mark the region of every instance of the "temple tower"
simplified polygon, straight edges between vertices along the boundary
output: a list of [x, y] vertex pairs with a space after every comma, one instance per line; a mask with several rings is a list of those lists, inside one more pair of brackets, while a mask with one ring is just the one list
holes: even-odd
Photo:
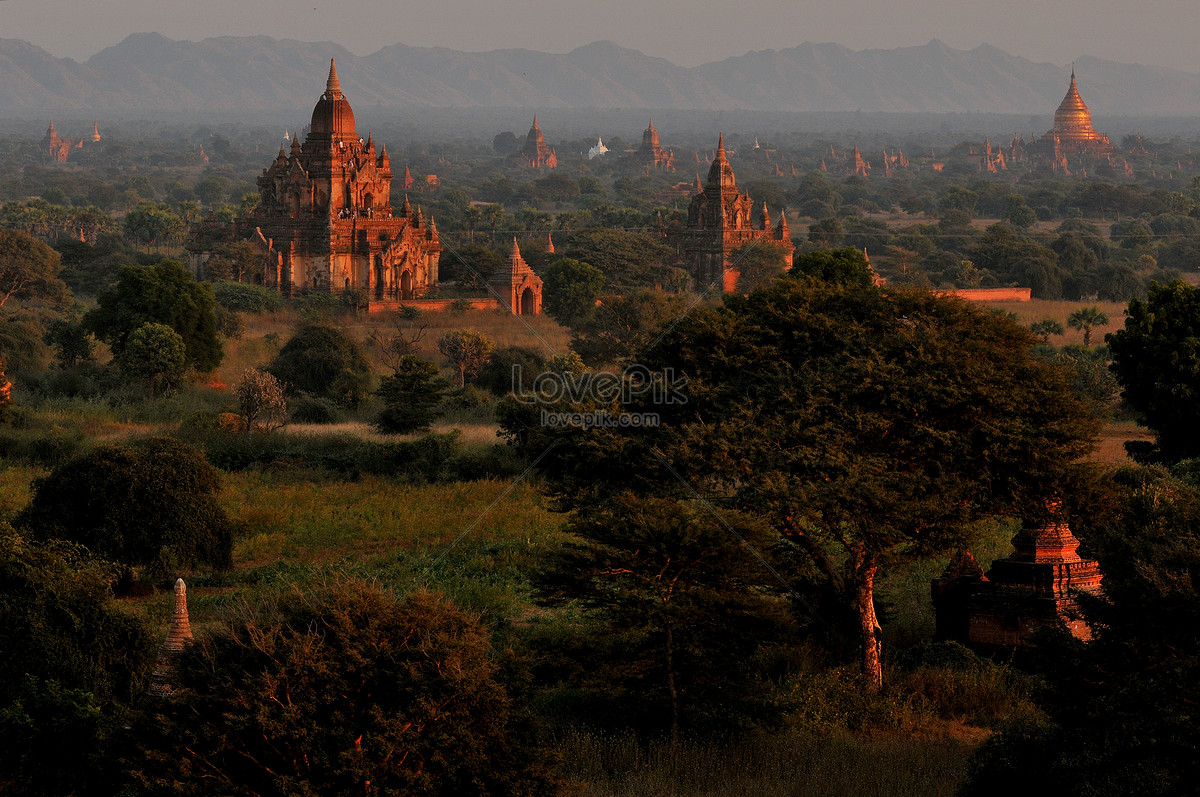
[[940, 578], [933, 580], [932, 589], [939, 638], [957, 639], [984, 648], [999, 649], [1027, 646], [1035, 632], [1046, 627], [1063, 627], [1076, 638], [1090, 639], [1090, 629], [1079, 615], [1075, 596], [1077, 592], [1099, 592], [1102, 578], [1097, 562], [1078, 555], [1079, 543], [1062, 514], [1061, 501], [1047, 501], [1044, 519], [1026, 522], [1013, 539], [1014, 552], [1005, 558], [995, 560], [985, 576], [969, 552], [962, 552], [955, 557]]
[[674, 153], [663, 149], [660, 142], [659, 133], [651, 121], [643, 134], [641, 146], [633, 154], [634, 160], [640, 165], [652, 168], [659, 168], [674, 171]]
[[710, 285], [719, 284], [724, 292], [735, 292], [739, 274], [732, 260], [733, 251], [754, 240], [776, 244], [783, 250], [786, 268], [790, 269], [794, 250], [784, 214], [780, 214], [780, 224], [773, 229], [765, 207], [758, 224], [753, 223], [754, 207], [750, 197], [738, 189], [734, 173], [727, 156], [721, 135], [705, 184], [696, 179], [696, 190], [689, 203], [686, 227], [669, 236], [691, 266], [698, 289], [703, 290]]
[[[392, 165], [385, 145], [378, 148], [369, 132], [365, 140], [357, 133], [354, 112], [343, 91], [333, 59], [324, 90], [312, 112], [310, 130], [303, 143], [295, 135], [287, 152], [283, 146], [258, 179], [259, 203], [252, 216], [237, 220], [236, 228], [255, 231], [254, 241], [267, 251], [269, 262], [263, 274], [255, 275], [253, 280], [290, 295], [299, 290], [331, 291], [362, 290], [375, 305], [414, 299], [437, 285], [441, 246], [436, 227], [406, 201], [398, 213], [391, 207]], [[195, 275], [201, 278], [208, 255], [201, 243], [189, 244], [190, 262]]]
[[556, 168], [558, 164], [555, 150], [551, 149], [546, 142], [535, 115], [532, 125], [523, 144], [518, 152], [513, 157], [520, 159], [531, 168]]

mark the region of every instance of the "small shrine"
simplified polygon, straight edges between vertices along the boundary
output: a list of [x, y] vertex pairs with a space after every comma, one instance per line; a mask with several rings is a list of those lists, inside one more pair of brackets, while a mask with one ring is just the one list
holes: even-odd
[[1100, 591], [1102, 577], [1096, 561], [1081, 557], [1077, 551], [1080, 544], [1063, 516], [1060, 500], [1047, 501], [1045, 517], [1025, 524], [1012, 540], [1014, 551], [1008, 557], [995, 560], [986, 574], [968, 550], [957, 553], [940, 577], [932, 580], [931, 590], [936, 617], [936, 638], [960, 641], [979, 648], [998, 649], [1030, 646], [1033, 635], [1042, 628], [1059, 626], [1080, 639], [1090, 639], [1090, 629], [1079, 613], [1076, 596], [1079, 592], [1096, 593]]

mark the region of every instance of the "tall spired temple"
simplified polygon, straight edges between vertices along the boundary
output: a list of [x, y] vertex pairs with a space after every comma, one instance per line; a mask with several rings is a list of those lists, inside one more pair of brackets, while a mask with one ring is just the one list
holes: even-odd
[[[268, 251], [268, 266], [260, 281], [289, 295], [300, 289], [340, 292], [349, 289], [365, 290], [370, 301], [415, 299], [437, 284], [441, 247], [435, 223], [405, 199], [401, 208], [393, 212], [390, 193], [393, 173], [385, 145], [378, 150], [369, 133], [365, 142], [356, 131], [354, 113], [341, 88], [335, 64], [332, 60], [326, 86], [312, 113], [310, 131], [302, 144], [296, 135], [287, 153], [282, 145], [277, 156], [258, 179], [259, 202], [251, 217], [237, 220], [240, 227], [256, 229], [256, 241]], [[208, 252], [191, 252], [192, 270], [201, 277]]]
[[513, 157], [521, 161], [530, 168], [554, 168], [558, 165], [556, 153], [546, 142], [535, 115], [531, 128], [524, 143]]
[[1107, 155], [1113, 151], [1113, 146], [1109, 140], [1093, 128], [1090, 112], [1078, 92], [1074, 70], [1072, 69], [1070, 85], [1066, 95], [1055, 113], [1053, 127], [1042, 136], [1043, 142], [1056, 144], [1062, 152], [1070, 154]]
[[632, 158], [640, 165], [655, 168], [674, 170], [674, 155], [673, 151], [664, 150], [661, 145], [659, 134], [651, 120], [646, 130], [644, 131], [640, 148], [633, 153]]
[[695, 191], [689, 203], [686, 227], [670, 235], [678, 249], [690, 263], [697, 286], [702, 290], [711, 284], [720, 284], [724, 292], [735, 292], [739, 275], [733, 256], [735, 250], [753, 241], [761, 241], [778, 245], [783, 251], [786, 269], [791, 269], [794, 249], [785, 215], [781, 212], [778, 225], [772, 229], [768, 208], [764, 204], [757, 225], [753, 220], [753, 202], [748, 194], [740, 193], [721, 138], [709, 171], [707, 182], [703, 186], [697, 176]]

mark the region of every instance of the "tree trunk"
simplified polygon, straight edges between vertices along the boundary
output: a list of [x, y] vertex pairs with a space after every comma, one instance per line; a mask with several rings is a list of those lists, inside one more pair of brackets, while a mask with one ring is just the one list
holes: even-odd
[[859, 550], [856, 554], [855, 565], [857, 586], [856, 609], [860, 623], [862, 651], [861, 668], [869, 688], [874, 692], [882, 687], [881, 651], [881, 629], [876, 616], [873, 600], [874, 582], [878, 566], [878, 555]]
[[671, 624], [669, 620], [665, 625], [666, 638], [665, 645], [667, 680], [671, 703], [672, 712], [671, 733], [672, 744], [677, 746], [679, 733], [679, 713], [678, 696], [674, 668], [673, 633]]

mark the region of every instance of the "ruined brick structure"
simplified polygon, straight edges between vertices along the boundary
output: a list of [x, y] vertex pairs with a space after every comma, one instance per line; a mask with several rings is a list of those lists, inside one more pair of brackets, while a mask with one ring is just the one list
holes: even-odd
[[522, 258], [515, 236], [508, 262], [488, 279], [489, 293], [495, 295], [502, 306], [517, 315], [536, 315], [541, 313], [542, 295], [542, 281]]
[[530, 168], [554, 168], [558, 166], [556, 152], [548, 146], [546, 142], [535, 115], [530, 131], [520, 149], [512, 157], [520, 161]]
[[1078, 556], [1079, 542], [1061, 515], [1061, 502], [1053, 501], [1047, 504], [1046, 519], [1026, 523], [1013, 539], [1014, 552], [1006, 558], [995, 560], [986, 575], [967, 550], [956, 555], [941, 576], [932, 582], [931, 589], [936, 616], [936, 636], [940, 639], [953, 639], [986, 649], [1009, 649], [1028, 645], [1034, 633], [1042, 628], [1061, 626], [1078, 638], [1090, 639], [1090, 629], [1077, 613], [1076, 592], [1099, 592], [1101, 577], [1096, 561]]
[[749, 195], [739, 191], [721, 137], [708, 174], [707, 184], [702, 185], [697, 176], [694, 194], [689, 203], [686, 227], [669, 233], [669, 237], [691, 267], [696, 284], [702, 290], [710, 284], [720, 284], [724, 292], [735, 292], [739, 274], [732, 257], [733, 251], [755, 240], [777, 244], [784, 252], [786, 268], [791, 269], [794, 247], [785, 217], [781, 212], [778, 225], [772, 228], [768, 209], [763, 206], [756, 225], [753, 219], [753, 203]]
[[[366, 290], [369, 301], [399, 301], [417, 298], [437, 285], [441, 245], [434, 220], [411, 206], [407, 196], [398, 212], [391, 208], [392, 167], [385, 145], [378, 152], [370, 133], [365, 141], [357, 134], [353, 110], [341, 90], [335, 64], [332, 60], [326, 88], [312, 113], [311, 129], [302, 145], [297, 135], [291, 141], [290, 154], [281, 146], [278, 155], [258, 179], [259, 203], [251, 217], [237, 220], [242, 229], [256, 229], [255, 239], [268, 253], [268, 267], [257, 281], [290, 295], [301, 289], [338, 292], [350, 289]], [[209, 253], [192, 249], [191, 268], [200, 278]]]
[[674, 171], [674, 152], [662, 149], [659, 134], [651, 121], [643, 134], [641, 146], [631, 156], [635, 163], [644, 167]]
[[43, 151], [52, 159], [59, 162], [66, 162], [73, 146], [82, 146], [82, 141], [77, 145], [71, 141], [62, 139], [51, 122], [41, 143]]

